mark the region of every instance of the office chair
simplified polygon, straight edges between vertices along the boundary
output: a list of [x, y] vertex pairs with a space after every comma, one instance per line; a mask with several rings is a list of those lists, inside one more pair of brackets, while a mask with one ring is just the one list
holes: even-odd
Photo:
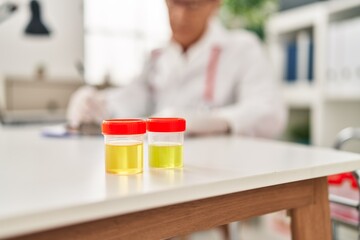
[[[331, 215], [333, 227], [333, 239], [337, 240], [337, 229], [339, 224], [345, 225], [350, 227], [357, 231], [358, 240], [360, 240], [360, 192], [359, 188], [360, 184], [359, 180], [360, 174], [360, 170], [355, 170], [355, 171], [332, 176], [329, 177], [329, 183], [330, 191], [329, 200], [333, 208], [332, 209]], [[341, 149], [346, 142], [354, 140], [360, 141], [360, 128], [346, 128], [339, 132], [336, 138], [334, 146], [335, 149]], [[348, 192], [352, 192], [352, 194], [345, 196], [342, 194], [331, 193], [331, 186], [341, 185], [345, 181], [349, 181], [351, 188]], [[345, 210], [348, 214], [341, 214], [341, 210]], [[332, 211], [337, 208], [340, 212]]]

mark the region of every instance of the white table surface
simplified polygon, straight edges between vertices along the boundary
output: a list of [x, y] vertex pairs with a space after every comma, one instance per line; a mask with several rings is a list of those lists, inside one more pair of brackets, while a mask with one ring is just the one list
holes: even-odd
[[324, 176], [360, 168], [360, 155], [341, 152], [329, 149], [314, 148], [271, 141], [238, 137], [223, 137], [186, 139], [184, 150], [185, 167], [181, 170], [151, 170], [146, 167], [147, 161], [145, 157], [145, 171], [141, 174], [129, 176], [110, 175], [105, 173], [103, 139], [99, 137], [67, 138], [45, 138], [41, 136], [39, 129], [26, 127], [8, 128], [0, 127], [0, 238], [17, 235], [138, 211], [193, 200], [268, 186]]

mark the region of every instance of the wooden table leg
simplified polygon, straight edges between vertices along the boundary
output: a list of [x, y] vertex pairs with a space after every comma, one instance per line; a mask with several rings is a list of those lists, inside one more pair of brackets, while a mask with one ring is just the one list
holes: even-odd
[[291, 220], [292, 238], [294, 240], [331, 240], [331, 225], [329, 205], [328, 198], [328, 191], [327, 178], [323, 177], [314, 180], [314, 194], [313, 203], [309, 205], [294, 209], [293, 208], [291, 212], [292, 222]]

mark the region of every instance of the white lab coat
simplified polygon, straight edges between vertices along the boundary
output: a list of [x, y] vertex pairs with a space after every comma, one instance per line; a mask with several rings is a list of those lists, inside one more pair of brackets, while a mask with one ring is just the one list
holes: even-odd
[[149, 60], [140, 78], [123, 88], [109, 91], [107, 99], [109, 111], [112, 113], [112, 117], [138, 117], [151, 115], [164, 112], [186, 117], [203, 116], [203, 121], [211, 117], [226, 119], [232, 133], [261, 137], [274, 137], [282, 131], [286, 121], [285, 107], [282, 103], [277, 83], [275, 82], [271, 68], [260, 42], [253, 34], [244, 30], [228, 31], [216, 20], [212, 20], [202, 38], [184, 53], [179, 45], [172, 41], [162, 49], [153, 51]]

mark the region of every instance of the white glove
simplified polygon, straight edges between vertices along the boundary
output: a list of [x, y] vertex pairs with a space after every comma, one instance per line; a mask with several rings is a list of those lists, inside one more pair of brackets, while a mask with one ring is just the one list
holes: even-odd
[[100, 91], [98, 91], [94, 88], [89, 86], [85, 86], [76, 91], [72, 96], [69, 102], [67, 113], [67, 117], [68, 123], [71, 128], [79, 128], [80, 124], [85, 123], [101, 123], [103, 119], [107, 118], [107, 110], [104, 93]]
[[186, 134], [191, 136], [208, 135], [216, 135], [221, 134], [228, 133], [230, 129], [227, 121], [223, 118], [216, 116], [216, 114], [210, 111], [177, 111], [173, 109], [166, 109], [153, 115], [155, 117], [181, 117], [186, 119]]

